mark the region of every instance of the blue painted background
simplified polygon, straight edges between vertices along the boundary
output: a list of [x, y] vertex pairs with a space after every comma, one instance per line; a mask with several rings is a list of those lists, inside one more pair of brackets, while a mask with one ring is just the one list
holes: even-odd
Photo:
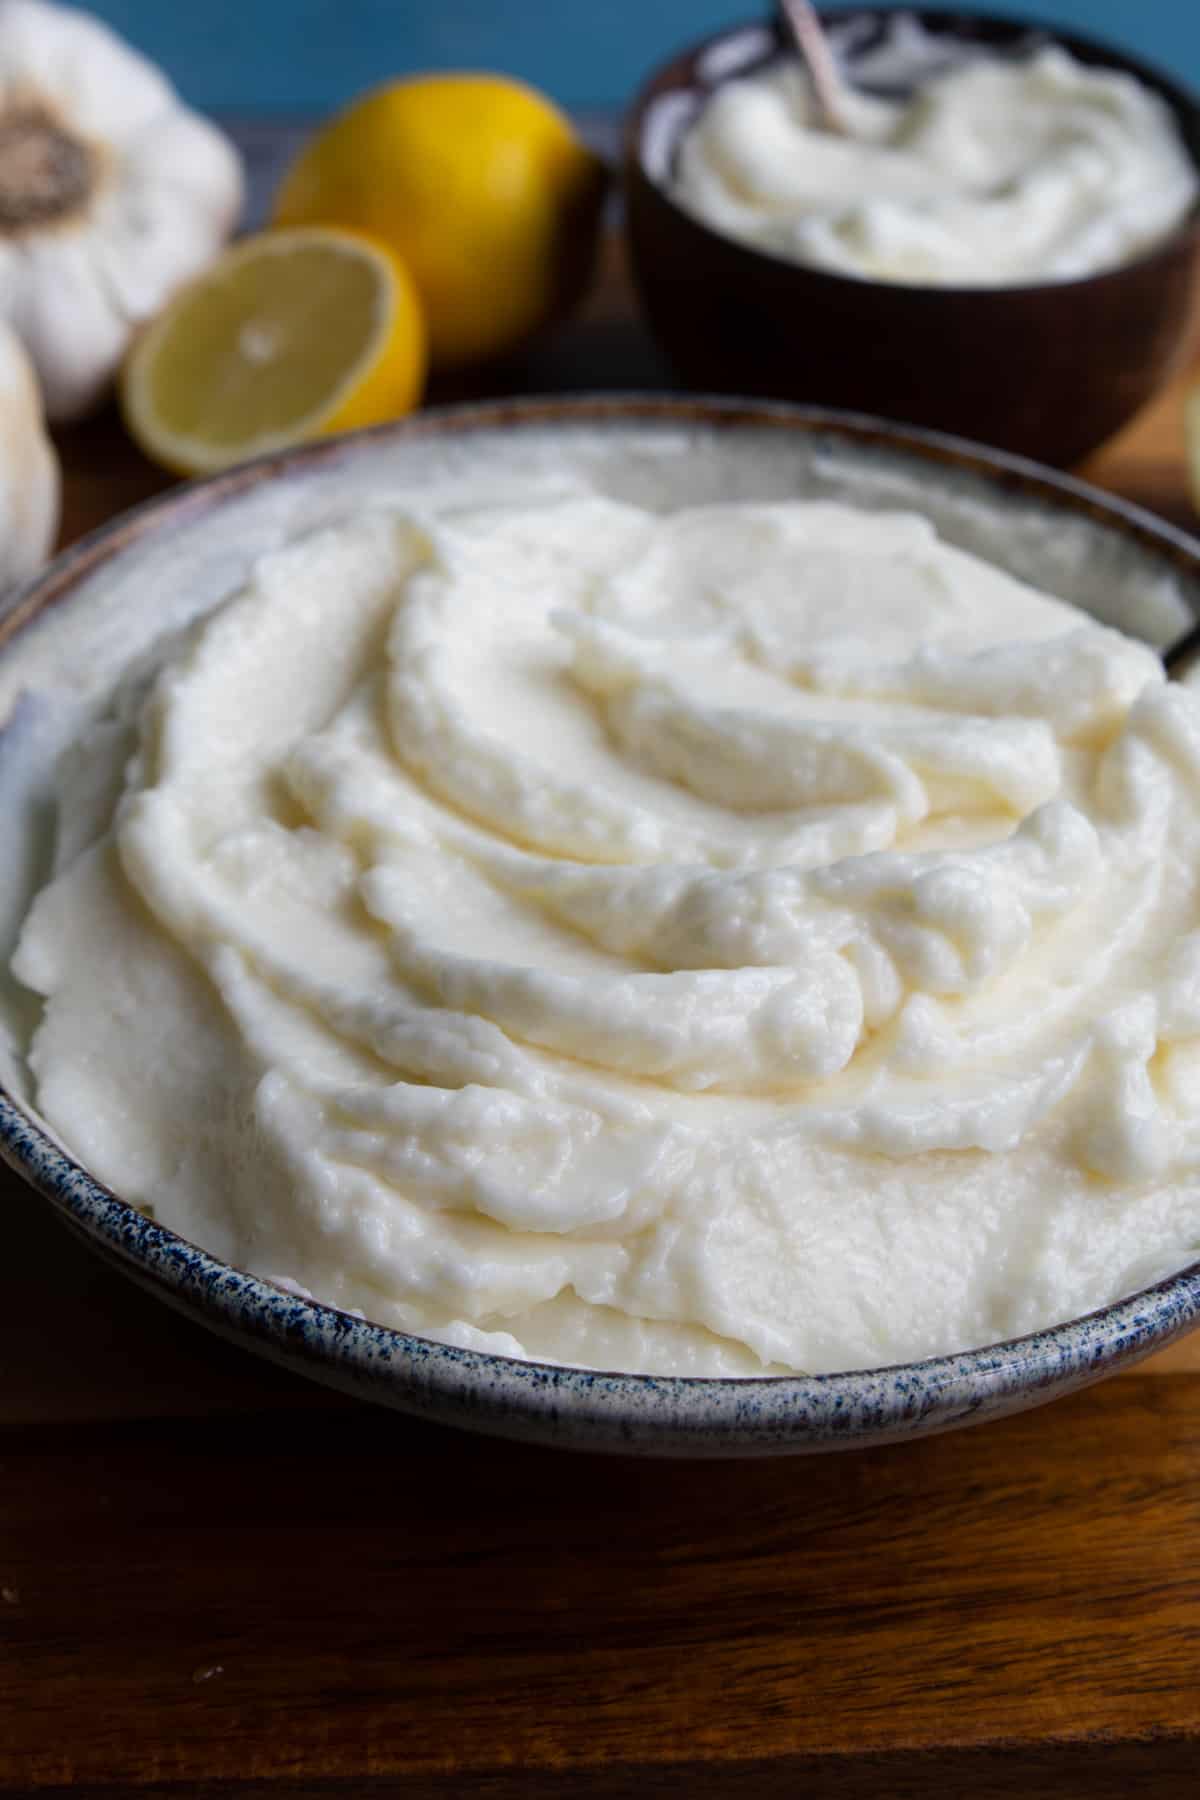
[[[90, 7], [166, 68], [189, 99], [204, 108], [306, 112], [323, 110], [389, 75], [425, 68], [490, 67], [517, 74], [547, 90], [566, 105], [583, 108], [619, 105], [665, 53], [730, 22], [766, 11], [761, 0], [565, 0], [98, 0]], [[980, 9], [1007, 16], [1028, 11], [1047, 22], [1101, 36], [1142, 54], [1200, 88], [1200, 0], [993, 0]]]

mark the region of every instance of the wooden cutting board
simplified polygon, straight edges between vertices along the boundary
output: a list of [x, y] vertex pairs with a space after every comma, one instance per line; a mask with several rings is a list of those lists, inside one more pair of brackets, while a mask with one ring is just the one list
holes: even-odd
[[[600, 1797], [1023, 1796], [1195, 1795], [1200, 1765], [1200, 1334], [1125, 1375], [1045, 1410], [948, 1437], [870, 1453], [771, 1464], [677, 1465], [573, 1457], [443, 1432], [353, 1404], [255, 1361], [180, 1319], [94, 1262], [15, 1179], [0, 1176], [5, 1225], [0, 1285], [0, 1793], [196, 1797]], [[638, 327], [615, 244], [588, 313], [509, 381], [522, 388], [662, 386], [668, 377]], [[105, 418], [63, 438], [68, 539], [166, 485]], [[1184, 485], [1177, 386], [1086, 472], [1182, 524], [1194, 523]]]

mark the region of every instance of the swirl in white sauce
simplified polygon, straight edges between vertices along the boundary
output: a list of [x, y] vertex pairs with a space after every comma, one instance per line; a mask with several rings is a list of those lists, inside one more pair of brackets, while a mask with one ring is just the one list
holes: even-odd
[[1196, 200], [1198, 175], [1165, 101], [1125, 73], [1088, 67], [1051, 45], [1017, 60], [982, 55], [942, 71], [902, 102], [849, 93], [850, 137], [819, 130], [807, 81], [792, 62], [720, 86], [680, 144], [672, 191], [688, 210], [728, 235], [799, 263], [873, 279], [921, 285], [1000, 286], [1075, 279], [1131, 261], [1174, 231]]
[[[1200, 1233], [1200, 699], [1166, 683], [1153, 653], [940, 541], [924, 520], [821, 503], [706, 506], [663, 516], [595, 496], [365, 515], [264, 558], [248, 586], [169, 652], [148, 688], [132, 689], [64, 782], [69, 857], [28, 918], [15, 970], [48, 1001], [31, 1057], [42, 1112], [101, 1177], [222, 1254], [376, 1318], [460, 1342], [599, 1366], [730, 1374], [879, 1364], [988, 1342], [1080, 1312], [1185, 1259]], [[79, 771], [103, 751], [123, 774], [115, 809]]]

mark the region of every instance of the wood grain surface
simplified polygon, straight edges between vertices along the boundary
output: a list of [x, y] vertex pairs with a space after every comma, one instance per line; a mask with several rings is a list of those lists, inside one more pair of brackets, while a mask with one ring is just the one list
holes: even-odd
[[[1200, 1758], [1200, 1334], [1129, 1373], [1055, 1406], [974, 1431], [871, 1453], [772, 1464], [658, 1465], [562, 1455], [443, 1432], [349, 1402], [255, 1361], [181, 1320], [95, 1262], [17, 1181], [0, 1176], [6, 1227], [0, 1276], [0, 1793], [112, 1797], [413, 1797], [838, 1796], [1194, 1796]], [[535, 359], [497, 379], [524, 389], [662, 386], [667, 376], [634, 322], [615, 246], [588, 313]], [[167, 485], [106, 417], [63, 437], [68, 539]], [[1086, 471], [1184, 525], [1195, 523], [1183, 481], [1178, 385]]]

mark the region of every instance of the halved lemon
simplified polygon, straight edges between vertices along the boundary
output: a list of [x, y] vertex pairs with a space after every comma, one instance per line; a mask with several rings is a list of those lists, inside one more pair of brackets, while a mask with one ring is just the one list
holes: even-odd
[[314, 227], [262, 233], [234, 247], [178, 294], [135, 344], [122, 372], [121, 401], [129, 430], [146, 453], [175, 472], [190, 475], [213, 473], [261, 453], [400, 416], [419, 402], [426, 368], [426, 335], [417, 291], [404, 265], [387, 247], [346, 229]]

